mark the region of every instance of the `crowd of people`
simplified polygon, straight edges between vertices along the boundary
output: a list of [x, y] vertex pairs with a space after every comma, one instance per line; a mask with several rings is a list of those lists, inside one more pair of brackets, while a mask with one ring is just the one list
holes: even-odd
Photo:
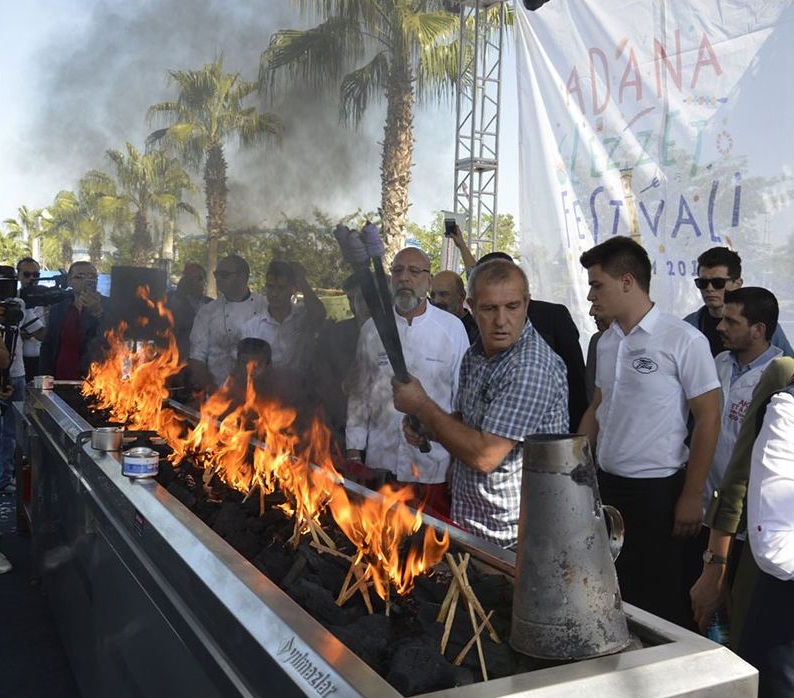
[[[300, 264], [274, 259], [266, 270], [264, 295], [249, 288], [249, 263], [238, 255], [226, 256], [213, 271], [219, 294], [214, 301], [205, 295], [206, 271], [190, 262], [166, 300], [184, 369], [171, 386], [178, 399], [200, 402], [226, 383], [243, 385], [251, 369], [254, 387], [302, 410], [324, 415], [342, 470], [369, 483], [409, 483], [431, 512], [499, 546], [514, 550], [518, 541], [523, 439], [529, 434], [585, 434], [595, 455], [601, 499], [619, 509], [625, 521], [625, 543], [616, 564], [623, 599], [677, 624], [706, 632], [715, 622], [730, 618], [730, 646], [761, 669], [762, 695], [794, 695], [794, 624], [791, 617], [794, 571], [794, 352], [779, 324], [778, 299], [766, 288], [743, 286], [740, 255], [724, 246], [703, 251], [694, 281], [705, 305], [683, 318], [661, 312], [651, 296], [652, 265], [645, 249], [631, 238], [615, 236], [581, 254], [596, 329], [584, 360], [575, 323], [565, 306], [531, 298], [527, 276], [508, 254], [496, 252], [475, 260], [457, 227], [452, 237], [465, 265], [465, 278], [449, 270], [432, 275], [428, 255], [414, 246], [399, 251], [389, 269], [394, 321], [409, 379], [395, 379], [390, 353], [373, 320], [359, 276], [353, 275], [344, 283], [352, 318], [332, 323]], [[3, 407], [0, 440], [0, 492], [14, 492], [14, 417], [10, 404], [34, 375], [52, 375], [57, 380], [79, 380], [101, 351], [102, 333], [112, 315], [109, 299], [96, 292], [97, 270], [88, 262], [75, 262], [67, 272], [71, 295], [48, 308], [23, 306], [16, 344], [0, 344]], [[29, 256], [13, 267], [0, 267], [0, 278], [23, 288], [37, 284], [40, 266]], [[0, 571], [11, 569], [0, 554]]]

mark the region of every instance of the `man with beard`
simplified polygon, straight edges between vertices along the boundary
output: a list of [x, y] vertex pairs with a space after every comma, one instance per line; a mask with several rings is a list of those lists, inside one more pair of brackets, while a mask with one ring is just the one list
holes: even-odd
[[441, 271], [432, 278], [429, 296], [430, 302], [436, 307], [446, 311], [458, 317], [464, 325], [470, 344], [474, 343], [479, 335], [476, 322], [464, 304], [466, 299], [466, 290], [462, 279], [459, 274], [452, 271]]
[[[402, 415], [392, 406], [391, 395], [392, 368], [373, 321], [369, 319], [362, 326], [357, 346], [356, 359], [350, 376], [346, 433], [347, 457], [351, 460], [363, 460], [370, 469], [386, 469], [393, 479], [402, 483], [424, 483], [437, 511], [445, 513], [446, 476], [450, 460], [449, 453], [439, 445], [433, 445], [429, 453], [421, 453], [406, 441], [401, 426]], [[432, 398], [446, 410], [450, 410], [457, 394], [460, 364], [469, 343], [464, 327], [456, 317], [433, 306], [426, 300], [430, 284], [430, 262], [426, 254], [417, 248], [408, 247], [396, 254], [391, 267], [391, 284], [394, 297], [394, 313], [408, 371], [422, 380]]]
[[[770, 343], [777, 326], [779, 312], [776, 297], [764, 288], [743, 287], [726, 293], [721, 316], [717, 329], [727, 350], [716, 356], [715, 362], [722, 387], [722, 417], [721, 428], [703, 496], [705, 508], [721, 496], [720, 490], [730, 462], [736, 455], [739, 434], [750, 410], [759, 381], [769, 364], [782, 355], [782, 350]], [[730, 532], [723, 531], [719, 520], [716, 526], [702, 529], [700, 543], [692, 556], [692, 562], [699, 563], [701, 553], [705, 550], [701, 574], [690, 593], [695, 619], [702, 631], [706, 629], [724, 601], [723, 592], [731, 583], [741, 553], [743, 528], [738, 526]], [[698, 564], [692, 574], [697, 575], [700, 570]], [[707, 524], [715, 523], [707, 516]], [[716, 500], [712, 510], [718, 507]]]

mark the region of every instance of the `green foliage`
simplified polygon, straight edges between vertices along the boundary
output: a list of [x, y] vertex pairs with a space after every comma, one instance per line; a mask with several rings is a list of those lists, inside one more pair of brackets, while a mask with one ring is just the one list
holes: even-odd
[[14, 223], [13, 219], [9, 219], [4, 222], [4, 228], [0, 230], [0, 263], [4, 264], [15, 265], [19, 259], [30, 254], [30, 249], [27, 243], [22, 240], [19, 231], [9, 223]]
[[[408, 239], [414, 242], [431, 258], [431, 270], [434, 274], [441, 270], [442, 247], [445, 240], [444, 233], [443, 214], [439, 212], [429, 228], [423, 228], [414, 223], [408, 223]], [[497, 214], [496, 244], [495, 250], [505, 252], [517, 258], [519, 253], [518, 248], [518, 239], [513, 216], [509, 214]], [[474, 256], [478, 257], [493, 250], [489, 248], [480, 250], [472, 249]], [[483, 227], [487, 229], [490, 225], [491, 217], [485, 217]], [[454, 271], [462, 272], [462, 267]]]

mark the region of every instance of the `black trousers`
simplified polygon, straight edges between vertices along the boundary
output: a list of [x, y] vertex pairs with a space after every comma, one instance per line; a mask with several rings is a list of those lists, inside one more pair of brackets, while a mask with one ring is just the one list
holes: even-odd
[[737, 652], [740, 656], [759, 670], [759, 698], [794, 698], [794, 581], [783, 581], [760, 571], [759, 576], [755, 586], [746, 617]]
[[598, 470], [599, 486], [603, 503], [611, 505], [619, 510], [624, 520], [625, 536], [623, 547], [616, 563], [616, 570], [623, 600], [679, 625], [692, 627], [692, 613], [684, 587], [683, 562], [684, 540], [672, 537], [675, 505], [683, 488], [686, 473], [683, 469], [668, 478], [628, 478], [614, 475]]

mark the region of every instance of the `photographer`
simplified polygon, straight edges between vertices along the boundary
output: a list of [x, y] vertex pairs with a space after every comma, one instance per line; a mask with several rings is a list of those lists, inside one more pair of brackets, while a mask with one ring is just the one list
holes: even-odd
[[91, 361], [99, 358], [102, 336], [101, 321], [108, 312], [109, 299], [100, 295], [96, 290], [98, 275], [94, 265], [86, 261], [78, 261], [70, 266], [67, 276], [67, 283], [73, 290], [73, 295], [52, 306], [45, 336], [41, 347], [39, 373], [43, 375], [52, 375], [57, 380], [80, 380], [86, 375]]
[[[35, 330], [31, 331], [33, 327], [33, 315], [30, 322], [26, 320], [19, 328], [19, 337], [22, 341], [22, 351], [25, 370], [25, 380], [29, 383], [38, 372], [38, 368], [41, 342], [45, 334], [45, 308], [41, 306], [32, 307], [32, 303], [26, 303], [27, 309], [33, 313], [43, 324]], [[38, 286], [40, 275], [40, 266], [36, 260], [31, 257], [24, 257], [17, 262], [16, 269], [20, 292], [20, 296], [24, 296], [28, 292]]]
[[11, 402], [22, 400], [25, 382], [25, 370], [21, 343], [19, 342], [20, 326], [26, 326], [29, 332], [34, 334], [43, 330], [44, 326], [39, 317], [31, 310], [27, 310], [23, 301], [16, 297], [17, 291], [16, 275], [14, 267], [2, 265], [0, 269], [0, 326], [3, 336], [3, 345], [10, 359], [10, 365], [0, 372], [0, 414], [0, 425], [2, 429], [0, 436], [0, 492], [15, 492], [14, 474], [15, 470], [16, 426], [15, 414]]

